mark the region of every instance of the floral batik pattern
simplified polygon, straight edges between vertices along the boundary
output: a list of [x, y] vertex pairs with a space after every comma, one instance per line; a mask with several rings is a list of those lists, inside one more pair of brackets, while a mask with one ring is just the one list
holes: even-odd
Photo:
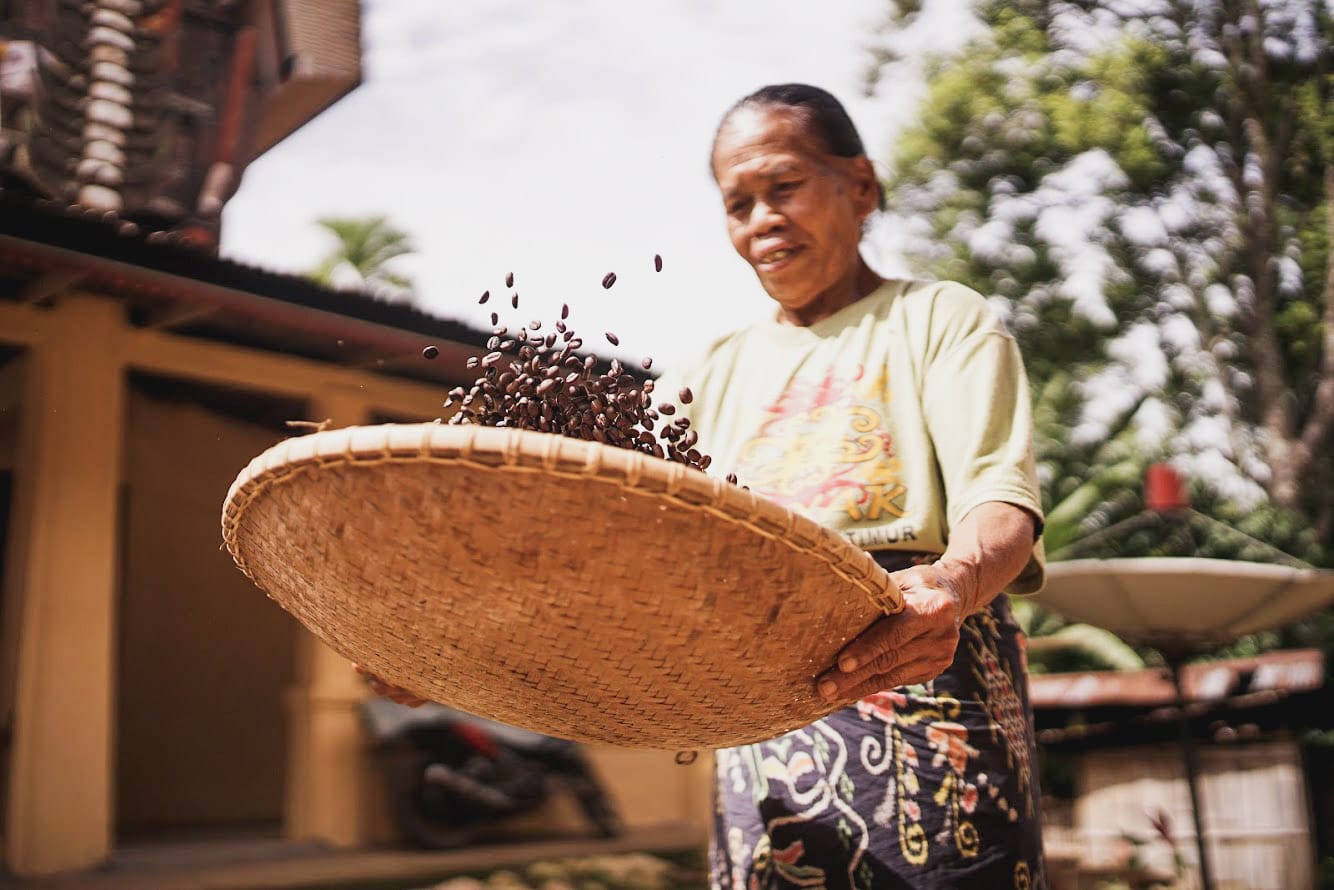
[[880, 692], [809, 726], [770, 741], [718, 752], [714, 831], [711, 846], [711, 887], [717, 890], [769, 890], [773, 888], [914, 888], [1042, 890], [1046, 885], [1042, 853], [1031, 711], [1028, 704], [1022, 638], [1004, 595], [965, 622], [953, 666], [933, 683]]

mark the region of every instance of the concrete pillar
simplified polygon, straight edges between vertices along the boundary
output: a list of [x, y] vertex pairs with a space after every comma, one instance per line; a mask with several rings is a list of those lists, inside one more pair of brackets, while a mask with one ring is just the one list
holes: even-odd
[[63, 295], [51, 318], [50, 335], [34, 346], [28, 356], [6, 593], [6, 621], [17, 621], [12, 740], [5, 842], [6, 866], [19, 875], [36, 875], [96, 865], [110, 853], [113, 836], [115, 606], [118, 583], [118, 495], [125, 416], [125, 377], [120, 345], [124, 324], [122, 304], [87, 296]]
[[[387, 839], [382, 788], [369, 758], [358, 707], [369, 691], [348, 662], [303, 628], [297, 647], [296, 683], [288, 695], [290, 741], [286, 798], [285, 833], [292, 838], [322, 840], [338, 846], [357, 846]], [[364, 423], [368, 410], [363, 393], [356, 389], [331, 387], [313, 395], [308, 413], [312, 421], [332, 420], [332, 428]]]

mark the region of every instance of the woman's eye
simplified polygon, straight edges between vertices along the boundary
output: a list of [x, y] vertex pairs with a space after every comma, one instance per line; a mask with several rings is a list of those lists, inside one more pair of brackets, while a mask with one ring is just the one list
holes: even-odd
[[728, 203], [726, 207], [727, 212], [731, 215], [741, 215], [748, 207], [750, 202], [743, 200], [736, 200]]
[[787, 194], [793, 192], [801, 185], [801, 181], [794, 180], [790, 181], [784, 181], [776, 183], [774, 187], [775, 192], [782, 194]]

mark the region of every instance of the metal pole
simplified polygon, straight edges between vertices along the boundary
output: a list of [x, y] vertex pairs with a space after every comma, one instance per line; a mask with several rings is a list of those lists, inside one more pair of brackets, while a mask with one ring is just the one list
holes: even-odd
[[1206, 846], [1198, 788], [1198, 764], [1194, 742], [1187, 713], [1181, 674], [1184, 657], [1178, 654], [1163, 653], [1171, 671], [1175, 692], [1181, 753], [1189, 791], [1198, 855], [1201, 890], [1213, 890], [1214, 886]]

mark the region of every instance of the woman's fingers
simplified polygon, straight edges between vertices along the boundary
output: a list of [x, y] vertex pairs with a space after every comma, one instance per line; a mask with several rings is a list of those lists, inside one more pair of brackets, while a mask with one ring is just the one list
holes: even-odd
[[928, 682], [936, 678], [943, 672], [944, 668], [940, 667], [936, 658], [925, 658], [902, 664], [889, 676], [875, 676], [843, 688], [837, 696], [837, 700], [852, 700], [861, 699], [890, 688]]
[[865, 687], [876, 691], [933, 679], [949, 667], [953, 660], [959, 637], [959, 603], [957, 595], [931, 567], [919, 567], [895, 574], [894, 579], [905, 593], [905, 609], [900, 613], [880, 619], [840, 652], [835, 666], [817, 680], [817, 690], [826, 701], [846, 700]]
[[856, 690], [867, 688], [877, 691], [934, 679], [952, 664], [958, 641], [958, 633], [952, 626], [919, 628], [923, 633], [896, 645], [899, 635], [889, 633], [876, 635], [873, 639], [886, 647], [852, 671], [844, 671], [840, 668], [828, 671], [817, 680], [817, 690], [826, 701], [843, 700], [856, 695]]
[[889, 616], [878, 620], [841, 650], [836, 661], [837, 669], [846, 674], [851, 674], [889, 658], [921, 629], [911, 617], [906, 617], [902, 620], [894, 620], [900, 616]]

